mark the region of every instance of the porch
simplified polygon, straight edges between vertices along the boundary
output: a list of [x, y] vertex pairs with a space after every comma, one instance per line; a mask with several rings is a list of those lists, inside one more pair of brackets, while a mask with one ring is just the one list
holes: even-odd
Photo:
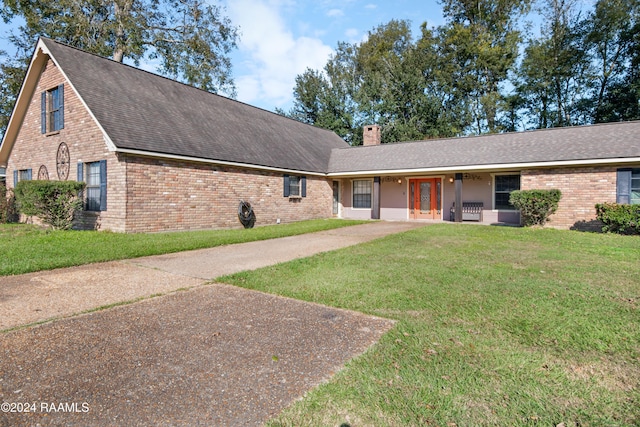
[[[495, 173], [483, 172], [481, 173], [453, 173], [434, 175], [408, 176], [381, 176], [334, 180], [334, 206], [337, 206], [337, 215], [344, 218], [355, 219], [378, 219], [394, 221], [473, 221], [485, 224], [520, 224], [520, 213], [508, 204], [510, 191], [520, 189], [520, 175], [516, 172], [505, 172]], [[456, 210], [454, 206], [463, 206], [462, 210]]]

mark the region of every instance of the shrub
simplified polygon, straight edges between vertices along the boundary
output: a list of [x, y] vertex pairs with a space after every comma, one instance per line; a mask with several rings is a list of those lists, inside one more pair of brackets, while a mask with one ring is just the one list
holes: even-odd
[[0, 182], [0, 223], [4, 223], [8, 222], [8, 206], [7, 191], [6, 187], [3, 182]]
[[521, 218], [521, 223], [525, 226], [544, 225], [552, 214], [556, 212], [561, 196], [561, 191], [557, 189], [551, 189], [549, 190], [523, 190], [513, 191], [510, 196], [510, 203], [520, 210]]
[[640, 205], [631, 205], [611, 203], [596, 204], [596, 209], [597, 219], [604, 223], [602, 231], [607, 232], [612, 232], [622, 234], [635, 234], [640, 235]]
[[28, 216], [37, 216], [46, 224], [50, 225], [55, 229], [70, 229], [72, 225], [73, 217], [76, 211], [82, 209], [82, 200], [80, 194], [86, 184], [73, 181], [36, 181], [22, 181], [17, 184], [15, 190], [16, 203], [20, 212]]

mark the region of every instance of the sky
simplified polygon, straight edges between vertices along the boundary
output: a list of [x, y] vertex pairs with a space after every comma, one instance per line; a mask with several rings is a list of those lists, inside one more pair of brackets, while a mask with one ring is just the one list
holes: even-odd
[[[360, 42], [366, 39], [368, 31], [393, 19], [406, 19], [412, 21], [413, 36], [418, 37], [420, 25], [426, 21], [430, 27], [444, 23], [439, 0], [229, 0], [220, 0], [214, 3], [225, 7], [224, 14], [230, 18], [233, 25], [239, 28], [240, 36], [238, 47], [231, 55], [234, 79], [236, 86], [237, 100], [272, 111], [279, 107], [287, 112], [292, 106], [295, 77], [308, 69], [322, 69], [340, 41], [351, 42]], [[9, 52], [14, 51], [5, 38], [10, 27], [0, 21], [0, 49]], [[154, 64], [141, 64], [141, 68], [155, 72]]]
[[393, 19], [411, 20], [414, 38], [419, 36], [421, 24], [426, 21], [429, 27], [441, 25], [444, 21], [438, 0], [314, 0], [226, 0], [225, 4], [227, 15], [240, 31], [239, 49], [232, 54], [233, 72], [237, 90], [237, 100], [270, 110], [277, 107], [286, 110], [291, 109], [296, 76], [303, 73], [307, 68], [322, 69], [339, 42], [360, 42], [366, 39], [368, 31]]
[[[225, 8], [224, 13], [240, 31], [239, 48], [231, 53], [232, 65], [238, 100], [262, 108], [273, 111], [276, 107], [287, 111], [292, 107], [295, 78], [309, 68], [318, 70], [322, 69], [339, 42], [360, 42], [366, 40], [367, 33], [374, 28], [393, 19], [409, 20], [412, 24], [412, 33], [415, 38], [419, 37], [421, 24], [426, 21], [429, 28], [445, 24], [439, 0], [211, 0]], [[6, 41], [6, 34], [9, 27], [0, 21], [0, 50], [13, 51]], [[141, 64], [141, 68], [155, 72], [154, 64]], [[594, 0], [579, 0], [585, 5], [592, 5]]]

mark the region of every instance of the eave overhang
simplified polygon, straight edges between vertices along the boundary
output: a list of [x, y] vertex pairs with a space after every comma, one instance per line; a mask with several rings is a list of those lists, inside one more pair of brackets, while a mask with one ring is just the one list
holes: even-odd
[[590, 159], [580, 160], [553, 161], [492, 164], [474, 165], [460, 165], [427, 167], [423, 168], [401, 169], [331, 172], [326, 175], [333, 178], [351, 178], [371, 176], [383, 176], [387, 175], [391, 176], [406, 175], [424, 175], [442, 173], [467, 172], [472, 171], [490, 172], [513, 171], [525, 169], [530, 169], [562, 167], [599, 166], [629, 164], [640, 163], [640, 157], [627, 158]]

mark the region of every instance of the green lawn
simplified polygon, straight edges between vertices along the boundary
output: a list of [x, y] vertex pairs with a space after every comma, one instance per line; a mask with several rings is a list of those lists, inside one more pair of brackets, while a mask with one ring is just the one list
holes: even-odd
[[91, 231], [54, 231], [23, 224], [0, 224], [0, 276], [16, 274], [91, 263], [131, 258], [218, 246], [301, 234], [358, 224], [363, 221], [331, 220], [316, 220], [260, 227], [251, 229], [215, 230], [146, 234], [129, 234]]
[[550, 426], [640, 426], [640, 237], [593, 234], [547, 229], [530, 229], [441, 224], [429, 226], [362, 245], [220, 279], [231, 284], [399, 320], [396, 327], [368, 352], [352, 361], [329, 382], [317, 388], [270, 423], [274, 426], [508, 426], [515, 425]]

